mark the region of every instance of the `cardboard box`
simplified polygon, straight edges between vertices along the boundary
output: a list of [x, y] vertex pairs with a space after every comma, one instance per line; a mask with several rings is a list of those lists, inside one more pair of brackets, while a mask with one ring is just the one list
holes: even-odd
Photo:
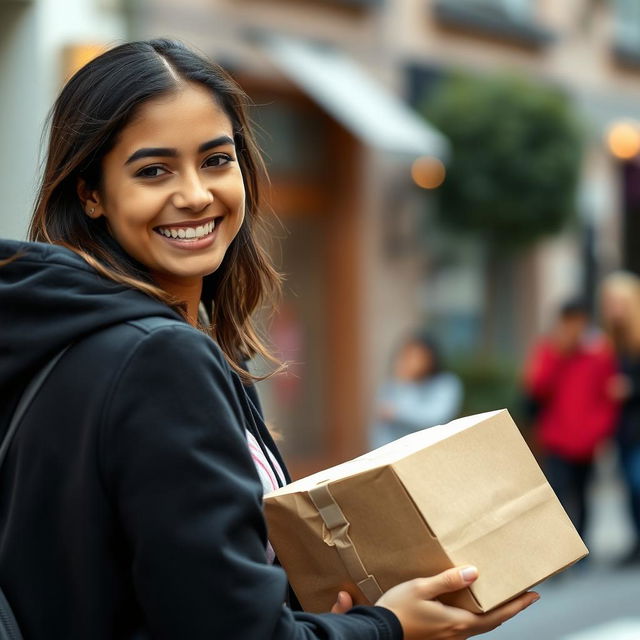
[[408, 579], [433, 575], [452, 566], [471, 564], [478, 567], [481, 577], [468, 589], [441, 597], [442, 601], [478, 613], [489, 611], [586, 556], [588, 551], [556, 497], [507, 411], [503, 410], [464, 418], [417, 432], [363, 456], [295, 482], [265, 496], [265, 511], [272, 544], [305, 611], [328, 612], [340, 590], [347, 590], [357, 604], [373, 604], [384, 591]]

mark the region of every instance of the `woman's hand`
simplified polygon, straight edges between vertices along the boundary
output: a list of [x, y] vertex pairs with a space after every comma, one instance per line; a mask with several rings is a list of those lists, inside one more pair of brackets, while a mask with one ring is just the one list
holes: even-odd
[[609, 397], [616, 401], [624, 401], [631, 395], [632, 389], [632, 384], [628, 376], [621, 374], [617, 374], [610, 379], [607, 386]]
[[375, 605], [389, 608], [398, 618], [404, 631], [404, 640], [461, 640], [490, 631], [523, 610], [540, 597], [534, 592], [529, 592], [486, 614], [477, 615], [462, 609], [445, 605], [435, 600], [437, 596], [467, 587], [475, 581], [478, 575], [475, 566], [448, 570], [429, 578], [418, 578], [398, 585], [389, 590], [377, 601]]
[[353, 607], [353, 602], [352, 598], [348, 592], [344, 591], [339, 591], [336, 601], [332, 607], [330, 612], [336, 614], [343, 614]]

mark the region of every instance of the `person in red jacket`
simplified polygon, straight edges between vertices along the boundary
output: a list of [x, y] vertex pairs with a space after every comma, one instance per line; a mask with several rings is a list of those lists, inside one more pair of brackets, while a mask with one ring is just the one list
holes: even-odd
[[592, 472], [594, 459], [599, 447], [614, 431], [619, 406], [607, 391], [616, 373], [616, 363], [613, 350], [606, 338], [590, 329], [590, 318], [586, 307], [581, 301], [571, 301], [562, 306], [550, 333], [539, 341], [533, 351], [525, 371], [525, 388], [536, 406], [535, 434], [543, 456], [542, 464], [548, 479], [580, 534], [584, 533], [587, 516], [586, 490]]

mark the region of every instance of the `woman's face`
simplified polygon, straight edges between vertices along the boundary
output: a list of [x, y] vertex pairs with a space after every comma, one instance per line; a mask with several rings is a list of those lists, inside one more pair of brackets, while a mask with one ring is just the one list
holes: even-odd
[[93, 217], [105, 216], [112, 234], [126, 252], [148, 268], [158, 282], [180, 285], [196, 284], [219, 267], [227, 250], [240, 228], [244, 218], [245, 190], [233, 140], [233, 129], [229, 118], [207, 90], [195, 84], [187, 84], [176, 92], [153, 100], [143, 105], [133, 120], [121, 131], [116, 144], [103, 160], [101, 188], [90, 195], [84, 206]]
[[622, 291], [613, 289], [605, 290], [602, 297], [602, 315], [606, 325], [614, 329], [623, 328], [630, 322], [632, 305], [630, 296]]
[[421, 343], [413, 342], [408, 342], [400, 351], [397, 357], [395, 365], [395, 374], [398, 379], [404, 381], [409, 382], [422, 380], [432, 372], [434, 363], [434, 359], [431, 350]]

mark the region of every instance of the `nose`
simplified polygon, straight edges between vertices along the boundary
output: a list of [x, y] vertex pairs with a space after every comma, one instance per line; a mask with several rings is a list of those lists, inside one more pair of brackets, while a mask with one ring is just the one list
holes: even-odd
[[214, 197], [212, 192], [202, 180], [200, 176], [195, 172], [190, 172], [181, 179], [175, 192], [172, 199], [174, 206], [180, 209], [188, 209], [197, 212], [201, 211], [214, 201]]

